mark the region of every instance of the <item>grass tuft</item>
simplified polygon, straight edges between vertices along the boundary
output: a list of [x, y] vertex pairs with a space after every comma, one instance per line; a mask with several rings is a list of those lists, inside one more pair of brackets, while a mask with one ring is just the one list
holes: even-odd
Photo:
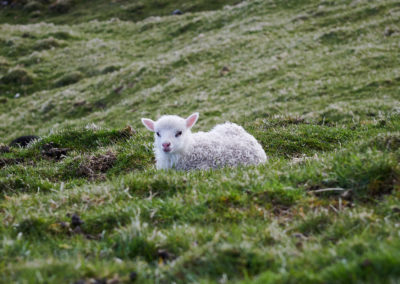
[[84, 76], [81, 72], [77, 71], [75, 71], [68, 74], [66, 74], [61, 77], [54, 82], [54, 86], [57, 87], [61, 87], [77, 83], [78, 82], [82, 79], [84, 78]]
[[8, 70], [7, 74], [2, 77], [1, 78], [1, 82], [5, 84], [20, 84], [25, 85], [34, 83], [33, 82], [35, 77], [32, 73], [25, 69], [20, 67], [16, 67]]

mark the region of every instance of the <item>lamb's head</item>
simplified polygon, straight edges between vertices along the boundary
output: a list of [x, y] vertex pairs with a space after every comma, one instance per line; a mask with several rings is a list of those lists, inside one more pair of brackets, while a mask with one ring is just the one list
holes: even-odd
[[191, 129], [197, 121], [199, 116], [197, 112], [185, 119], [181, 117], [174, 115], [165, 115], [160, 118], [156, 121], [146, 118], [142, 118], [142, 122], [148, 130], [154, 132], [155, 142], [155, 146], [162, 152], [167, 154], [178, 153], [182, 152], [189, 143], [191, 133]]

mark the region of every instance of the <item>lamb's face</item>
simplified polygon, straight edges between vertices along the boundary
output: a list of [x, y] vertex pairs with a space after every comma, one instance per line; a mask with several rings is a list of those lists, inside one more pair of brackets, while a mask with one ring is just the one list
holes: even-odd
[[164, 124], [165, 120], [161, 120], [156, 122], [155, 127], [155, 142], [158, 149], [165, 153], [173, 153], [180, 152], [184, 149], [185, 143], [188, 133], [191, 131], [186, 128], [184, 123], [178, 123], [178, 121], [174, 121], [174, 123], [168, 123]]
[[197, 120], [198, 116], [197, 112], [186, 119], [173, 115], [169, 115], [163, 116], [155, 122], [149, 119], [142, 119], [143, 124], [150, 130], [154, 132], [155, 141], [155, 145], [160, 152], [167, 154], [171, 154], [178, 153], [184, 151], [185, 147], [188, 143], [188, 139], [190, 135], [191, 131], [190, 130]]

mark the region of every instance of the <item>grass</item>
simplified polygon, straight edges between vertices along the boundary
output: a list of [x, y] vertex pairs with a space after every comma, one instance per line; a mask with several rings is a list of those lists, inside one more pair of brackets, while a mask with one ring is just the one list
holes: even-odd
[[[7, 144], [20, 135], [38, 135], [42, 138], [26, 148], [0, 147], [0, 275], [3, 283], [91, 283], [96, 280], [114, 283], [226, 283], [394, 283], [400, 280], [398, 224], [400, 220], [400, 75], [398, 51], [400, 7], [396, 1], [242, 1], [93, 1], [89, 4], [76, 1], [59, 1], [55, 8], [53, 2], [29, 1], [25, 4], [0, 8], [0, 143]], [[165, 112], [186, 116], [195, 111], [201, 112], [196, 130], [209, 130], [214, 124], [228, 120], [241, 124], [259, 140], [270, 159], [262, 166], [190, 172], [157, 171], [154, 166], [151, 135], [140, 123], [140, 117], [156, 118]], [[174, 9], [182, 10], [184, 15], [170, 15]]]

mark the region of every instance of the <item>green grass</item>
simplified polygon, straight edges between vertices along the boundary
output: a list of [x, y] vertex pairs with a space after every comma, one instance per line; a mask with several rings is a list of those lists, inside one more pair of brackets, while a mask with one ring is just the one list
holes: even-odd
[[[51, 7], [52, 1], [28, 1], [23, 5], [0, 8], [0, 143], [7, 144], [20, 135], [38, 135], [42, 138], [26, 148], [0, 148], [0, 283], [72, 283], [81, 280], [91, 284], [95, 279], [131, 283], [134, 271], [137, 283], [394, 283], [400, 282], [399, 243], [400, 199], [400, 60], [398, 54], [400, 6], [395, 0], [371, 1], [280, 1], [108, 1], [64, 1], [65, 7]], [[157, 171], [152, 150], [152, 135], [140, 123], [140, 117], [156, 118], [165, 113], [186, 116], [195, 111], [201, 112], [196, 130], [207, 130], [217, 123], [232, 121], [242, 125], [259, 140], [270, 159], [265, 165], [193, 172]], [[178, 8], [185, 13], [179, 16], [169, 15]], [[83, 223], [78, 226], [72, 218], [75, 213]]]
[[[181, 0], [176, 1], [160, 0], [141, 1], [121, 0], [110, 1], [100, 0], [92, 0], [89, 2], [84, 2], [73, 0], [63, 0], [57, 5], [56, 1], [43, 1], [28, 0], [24, 1], [17, 1], [16, 7], [7, 7], [0, 10], [2, 16], [0, 22], [3, 23], [36, 23], [44, 21], [59, 24], [66, 24], [77, 23], [87, 22], [93, 20], [108, 20], [111, 18], [117, 18], [128, 21], [139, 21], [152, 16], [164, 16], [171, 15], [173, 11], [178, 9], [184, 13], [215, 10], [219, 9], [226, 5], [240, 3], [242, 0], [197, 0], [188, 2]], [[42, 5], [37, 5], [38, 2], [42, 2]]]

